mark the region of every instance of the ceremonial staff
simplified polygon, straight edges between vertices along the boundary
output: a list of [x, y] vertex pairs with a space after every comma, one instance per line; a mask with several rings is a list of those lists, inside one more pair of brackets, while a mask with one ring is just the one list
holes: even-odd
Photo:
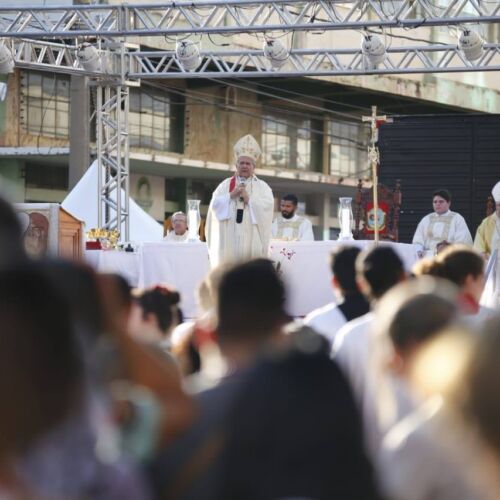
[[375, 245], [378, 245], [379, 241], [378, 208], [379, 210], [378, 201], [378, 168], [380, 157], [377, 145], [378, 137], [378, 124], [387, 120], [387, 116], [377, 116], [377, 106], [372, 106], [372, 116], [362, 116], [362, 122], [370, 122], [371, 128], [371, 138], [370, 145], [368, 148], [368, 159], [372, 169], [373, 191], [374, 231], [374, 239]]

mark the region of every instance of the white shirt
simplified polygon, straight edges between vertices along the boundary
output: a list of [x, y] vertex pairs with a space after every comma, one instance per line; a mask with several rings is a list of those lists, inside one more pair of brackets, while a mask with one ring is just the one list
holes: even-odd
[[426, 402], [392, 428], [385, 437], [377, 461], [379, 481], [384, 494], [389, 498], [396, 500], [426, 500], [430, 499], [449, 500], [495, 500], [499, 498], [500, 491], [497, 471], [486, 468], [484, 452], [478, 437], [467, 424], [447, 409], [440, 397], [436, 396]]
[[173, 231], [169, 231], [165, 237], [164, 237], [163, 241], [174, 242], [183, 242], [187, 241], [188, 235], [188, 231], [187, 231], [182, 235], [178, 235]]
[[273, 221], [272, 228], [272, 238], [275, 239], [291, 241], [314, 241], [314, 237], [312, 227], [310, 220], [302, 216], [295, 214], [289, 219], [279, 216]]
[[315, 309], [304, 318], [304, 324], [312, 328], [327, 339], [331, 346], [340, 328], [346, 324], [346, 319], [345, 317], [338, 307], [336, 303], [332, 303], [320, 308]]
[[427, 252], [431, 255], [435, 254], [437, 244], [443, 241], [447, 241], [452, 244], [461, 243], [467, 245], [472, 246], [473, 240], [464, 218], [458, 213], [449, 210], [443, 214], [432, 213], [425, 216], [419, 223], [415, 232], [412, 243], [419, 246], [419, 250]]
[[367, 370], [370, 358], [370, 348], [373, 341], [371, 330], [374, 317], [374, 313], [370, 312], [345, 324], [337, 333], [332, 349], [332, 354], [350, 383], [357, 401], [361, 406], [363, 401], [367, 377]]
[[379, 361], [374, 354], [378, 348], [373, 330], [375, 315], [371, 312], [350, 322], [340, 329], [333, 344], [332, 354], [349, 382], [353, 390], [355, 399], [362, 414], [364, 434], [367, 450], [372, 458], [376, 457], [384, 435], [394, 424], [407, 415], [416, 407], [413, 397], [407, 386], [404, 382], [388, 373], [384, 367], [376, 365]]

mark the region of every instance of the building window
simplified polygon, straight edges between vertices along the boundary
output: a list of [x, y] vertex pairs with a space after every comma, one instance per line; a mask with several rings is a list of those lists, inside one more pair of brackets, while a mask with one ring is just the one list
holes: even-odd
[[369, 128], [365, 125], [352, 122], [329, 121], [329, 151], [330, 173], [332, 175], [343, 177], [358, 177], [366, 172], [368, 167], [367, 162], [367, 151], [369, 135]]
[[38, 136], [45, 136], [59, 138], [69, 138], [70, 104], [70, 78], [62, 75], [30, 71], [24, 71], [21, 77], [21, 123], [25, 132]]
[[131, 89], [130, 96], [129, 125], [130, 137], [130, 146], [165, 151], [182, 152], [183, 134], [183, 124], [184, 102], [179, 98], [170, 96], [167, 92], [163, 92], [156, 89], [146, 89]]
[[56, 190], [68, 190], [68, 168], [63, 166], [31, 164], [26, 164], [25, 169], [25, 184], [27, 188], [32, 188]]
[[305, 170], [313, 170], [313, 155], [311, 125], [311, 120], [299, 118], [280, 113], [264, 114], [263, 121], [262, 145], [263, 153], [263, 164], [267, 166], [280, 167]]

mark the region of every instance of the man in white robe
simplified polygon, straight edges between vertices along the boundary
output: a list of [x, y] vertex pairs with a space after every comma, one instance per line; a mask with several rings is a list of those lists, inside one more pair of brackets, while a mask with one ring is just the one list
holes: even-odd
[[484, 255], [487, 259], [492, 253], [494, 249], [500, 249], [500, 180], [493, 188], [492, 193], [496, 206], [495, 212], [484, 219], [483, 220], [477, 230], [474, 242], [474, 248]]
[[236, 174], [232, 177], [224, 180], [216, 189], [213, 194], [208, 211], [206, 227], [206, 237], [209, 251], [211, 267], [214, 267], [224, 262], [231, 262], [242, 261], [260, 257], [267, 257], [270, 238], [274, 204], [274, 199], [271, 189], [264, 181], [257, 178], [254, 174], [256, 163], [261, 153], [259, 145], [250, 134], [240, 139], [234, 147], [236, 162]]
[[477, 230], [474, 242], [474, 248], [477, 250], [488, 260], [485, 290], [481, 299], [481, 305], [493, 308], [500, 308], [500, 180], [493, 188], [492, 193], [496, 206], [495, 212], [484, 219], [483, 220]]
[[424, 217], [418, 225], [413, 238], [413, 244], [418, 245], [420, 256], [432, 256], [436, 254], [436, 246], [443, 241], [452, 244], [462, 243], [471, 247], [473, 243], [472, 238], [464, 218], [459, 214], [450, 210], [451, 202], [451, 194], [445, 189], [433, 192], [433, 204], [434, 212]]
[[279, 216], [273, 221], [272, 230], [272, 239], [291, 241], [314, 241], [314, 238], [311, 221], [306, 218], [296, 214], [298, 200], [296, 196], [292, 194], [288, 194], [283, 197], [280, 204], [281, 216]]
[[171, 221], [173, 229], [164, 237], [164, 241], [173, 242], [183, 242], [187, 241], [188, 235], [187, 217], [183, 212], [179, 211], [180, 212], [175, 212], [172, 216]]

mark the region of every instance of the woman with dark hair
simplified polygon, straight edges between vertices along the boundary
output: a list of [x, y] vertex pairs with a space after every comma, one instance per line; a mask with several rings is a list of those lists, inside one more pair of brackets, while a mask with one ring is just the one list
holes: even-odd
[[458, 298], [461, 311], [466, 316], [468, 320], [479, 321], [483, 321], [492, 315], [493, 311], [479, 304], [484, 288], [485, 283], [484, 266], [484, 261], [481, 255], [475, 251], [463, 245], [451, 245], [434, 258], [420, 264], [415, 271], [418, 274], [426, 274], [448, 280], [458, 287], [460, 292]]
[[163, 286], [156, 286], [156, 287], [142, 291], [133, 302], [129, 323], [129, 329], [132, 336], [138, 340], [150, 344], [168, 346], [169, 337], [171, 332], [175, 326], [182, 322], [183, 318], [182, 312], [179, 306], [180, 300], [180, 296], [178, 292]]

